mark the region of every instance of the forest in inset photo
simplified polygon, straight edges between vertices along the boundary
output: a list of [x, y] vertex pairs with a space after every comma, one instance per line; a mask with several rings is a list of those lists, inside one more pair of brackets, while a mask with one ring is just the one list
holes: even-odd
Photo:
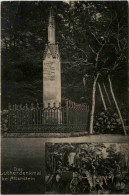
[[88, 193], [95, 194], [129, 194], [129, 144], [117, 143], [109, 143], [111, 144], [105, 143], [46, 143], [45, 155], [46, 167], [46, 175], [45, 179], [46, 185], [46, 193], [61, 194], [84, 194]]

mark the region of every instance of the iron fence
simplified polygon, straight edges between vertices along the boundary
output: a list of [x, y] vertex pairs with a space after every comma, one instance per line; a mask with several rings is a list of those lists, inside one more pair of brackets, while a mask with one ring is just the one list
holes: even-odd
[[47, 107], [42, 106], [41, 108], [38, 103], [35, 107], [32, 103], [29, 107], [27, 104], [25, 106], [19, 105], [12, 105], [14, 106], [9, 105], [8, 120], [8, 126], [7, 131], [11, 133], [25, 133], [29, 132], [36, 133], [36, 132], [41, 133], [52, 133], [71, 132], [88, 131], [87, 126], [88, 124], [89, 108], [87, 105], [79, 104], [73, 102], [69, 100], [65, 100], [65, 106], [61, 106], [61, 104], [57, 105], [55, 103], [51, 106], [49, 103]]

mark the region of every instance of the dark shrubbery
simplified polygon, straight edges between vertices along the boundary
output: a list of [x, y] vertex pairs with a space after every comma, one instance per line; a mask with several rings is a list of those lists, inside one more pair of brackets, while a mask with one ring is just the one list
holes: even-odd
[[104, 111], [96, 115], [94, 119], [94, 132], [97, 133], [104, 133], [119, 134], [123, 133], [121, 122], [120, 118], [119, 118], [118, 114], [110, 109], [106, 111]]

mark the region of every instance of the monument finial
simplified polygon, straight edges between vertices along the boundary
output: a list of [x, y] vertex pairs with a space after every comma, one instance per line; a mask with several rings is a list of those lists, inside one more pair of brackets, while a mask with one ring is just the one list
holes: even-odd
[[53, 17], [53, 7], [51, 5], [50, 12], [50, 17]]
[[55, 44], [55, 24], [54, 19], [53, 8], [51, 5], [49, 19], [48, 32], [48, 40], [49, 44]]

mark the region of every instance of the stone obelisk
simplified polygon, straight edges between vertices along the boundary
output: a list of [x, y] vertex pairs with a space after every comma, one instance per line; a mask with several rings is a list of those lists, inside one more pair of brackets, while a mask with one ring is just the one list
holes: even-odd
[[48, 27], [48, 44], [46, 44], [46, 45], [43, 58], [43, 103], [45, 107], [47, 107], [49, 102], [51, 106], [53, 106], [53, 102], [54, 104], [55, 102], [58, 107], [60, 102], [61, 104], [61, 62], [59, 52], [58, 44], [56, 44], [55, 37], [55, 24], [53, 12], [53, 10], [51, 7], [50, 11]]

